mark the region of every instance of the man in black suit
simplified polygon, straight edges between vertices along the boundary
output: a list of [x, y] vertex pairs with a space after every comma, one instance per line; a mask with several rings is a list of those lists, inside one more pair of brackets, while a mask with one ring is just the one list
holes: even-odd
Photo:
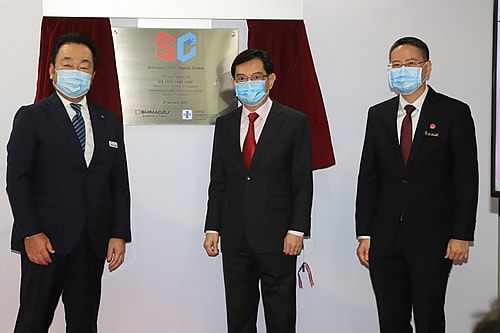
[[[303, 237], [309, 236], [312, 198], [312, 164], [310, 132], [306, 115], [270, 99], [268, 95], [276, 80], [271, 57], [266, 51], [250, 49], [239, 54], [232, 63], [231, 72], [237, 96], [243, 106], [217, 119], [214, 136], [208, 206], [206, 218], [204, 247], [209, 257], [218, 255], [218, 243], [220, 234], [225, 287], [228, 333], [255, 333], [259, 300], [259, 280], [261, 287], [267, 331], [275, 333], [295, 332], [296, 310], [296, 260], [303, 247]], [[252, 159], [252, 147], [252, 137], [256, 143], [255, 152]]]
[[125, 254], [125, 243], [131, 240], [130, 223], [130, 194], [122, 127], [116, 115], [110, 111], [87, 100], [86, 96], [94, 76], [98, 59], [96, 47], [87, 37], [75, 32], [61, 37], [54, 44], [49, 70], [56, 92], [49, 97], [35, 104], [21, 107], [15, 117], [8, 146], [7, 169], [7, 190], [14, 218], [11, 249], [21, 252], [21, 280], [20, 305], [15, 328], [15, 333], [34, 332], [48, 332], [60, 295], [64, 304], [67, 333], [86, 333], [97, 332], [97, 320], [101, 289], [101, 281], [105, 258], [110, 271], [114, 271], [123, 263]]
[[378, 309], [380, 333], [412, 333], [411, 316], [412, 309], [417, 333], [445, 333], [445, 319], [444, 308], [447, 280], [454, 260], [461, 261], [467, 260], [469, 252], [469, 242], [473, 241], [478, 197], [478, 172], [477, 151], [474, 124], [468, 105], [436, 92], [426, 84], [432, 66], [427, 45], [415, 37], [405, 37], [396, 41], [390, 49], [389, 82], [397, 96], [372, 107], [369, 111], [359, 173], [356, 206], [356, 234], [359, 241], [357, 252], [360, 262], [369, 269]]

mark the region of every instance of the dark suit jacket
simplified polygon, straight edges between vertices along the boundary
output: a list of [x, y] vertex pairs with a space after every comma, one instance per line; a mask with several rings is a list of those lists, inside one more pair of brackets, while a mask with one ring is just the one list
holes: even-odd
[[43, 231], [49, 237], [57, 254], [67, 254], [75, 247], [83, 232], [87, 230], [95, 253], [101, 257], [106, 256], [108, 241], [111, 236], [131, 241], [130, 222], [130, 194], [122, 127], [117, 117], [109, 110], [87, 101], [91, 119], [95, 146], [92, 161], [87, 168], [77, 137], [66, 110], [56, 93], [35, 104], [21, 107], [15, 117], [11, 134], [7, 149], [7, 190], [14, 218], [11, 247], [15, 250], [24, 251], [23, 238]]
[[365, 138], [359, 173], [356, 206], [356, 236], [367, 235], [372, 237], [371, 246], [380, 247], [389, 247], [396, 236], [397, 230], [404, 224], [405, 234], [396, 237], [405, 237], [404, 242], [418, 250], [427, 251], [439, 251], [444, 250], [449, 239], [473, 240], [475, 227], [478, 193], [478, 172], [477, 151], [474, 125], [468, 105], [438, 93], [430, 87], [422, 107], [407, 166], [403, 166], [396, 126], [396, 119], [399, 103], [398, 96], [370, 108], [367, 122]]
[[218, 118], [216, 122], [212, 155], [211, 176], [205, 230], [217, 230], [221, 237], [221, 250], [226, 252], [238, 250], [244, 236], [250, 247], [258, 253], [281, 253], [283, 249], [283, 241], [288, 229], [304, 232], [306, 236], [310, 234], [312, 195], [312, 158], [310, 132], [306, 115], [300, 112], [273, 101], [272, 107], [257, 144], [256, 150], [249, 171], [245, 166], [240, 146], [240, 124], [242, 108], [236, 110]]

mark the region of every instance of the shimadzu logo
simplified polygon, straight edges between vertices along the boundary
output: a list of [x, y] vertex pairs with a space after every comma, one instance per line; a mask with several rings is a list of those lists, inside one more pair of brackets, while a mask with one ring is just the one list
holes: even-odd
[[170, 62], [176, 59], [182, 62], [187, 62], [187, 61], [196, 57], [196, 42], [197, 38], [196, 35], [191, 32], [188, 32], [180, 37], [176, 39], [168, 33], [161, 31], [156, 36], [156, 47], [157, 45], [156, 55], [165, 61]]

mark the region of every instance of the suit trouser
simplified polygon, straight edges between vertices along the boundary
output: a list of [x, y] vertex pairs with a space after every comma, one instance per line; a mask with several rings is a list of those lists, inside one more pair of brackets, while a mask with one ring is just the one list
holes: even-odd
[[411, 316], [413, 310], [416, 333], [445, 333], [445, 315], [444, 311], [445, 297], [448, 279], [452, 264], [451, 260], [444, 259], [444, 253], [425, 254], [403, 251], [395, 251], [388, 249], [376, 249], [372, 247], [369, 254], [370, 264], [370, 275], [376, 299], [381, 333], [412, 333]]
[[97, 257], [91, 248], [87, 233], [84, 231], [82, 238], [75, 249], [69, 255], [58, 255], [56, 249], [56, 254], [51, 255], [52, 261], [48, 266], [37, 265], [29, 261], [25, 252], [21, 251], [21, 281], [20, 304], [14, 333], [47, 333], [50, 326], [61, 295], [65, 311], [66, 333], [90, 333], [97, 332], [97, 320], [101, 290], [101, 281], [105, 259]]
[[245, 251], [236, 253], [223, 253], [223, 265], [226, 300], [227, 324], [229, 333], [253, 333], [257, 332], [256, 326], [259, 300], [259, 280], [261, 288], [267, 332], [278, 333], [295, 333], [296, 311], [296, 256], [287, 256], [283, 254], [257, 254]]

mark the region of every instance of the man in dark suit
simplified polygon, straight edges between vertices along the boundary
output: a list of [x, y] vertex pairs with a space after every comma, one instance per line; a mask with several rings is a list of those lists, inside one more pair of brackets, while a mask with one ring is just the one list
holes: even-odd
[[259, 300], [259, 280], [261, 287], [267, 331], [275, 333], [295, 332], [296, 310], [296, 260], [303, 247], [303, 237], [309, 236], [312, 198], [312, 164], [310, 132], [306, 115], [270, 99], [269, 94], [276, 79], [270, 54], [261, 50], [249, 49], [239, 54], [232, 63], [231, 72], [237, 96], [242, 104], [239, 108], [217, 119], [214, 136], [208, 206], [205, 227], [206, 236], [204, 246], [209, 257], [218, 255], [218, 242], [220, 234], [225, 287], [228, 333], [255, 333]]
[[8, 146], [7, 169], [7, 190], [14, 218], [11, 249], [21, 252], [21, 280], [20, 305], [15, 328], [15, 333], [32, 332], [48, 332], [60, 295], [64, 304], [67, 333], [84, 333], [97, 332], [97, 320], [101, 289], [101, 281], [105, 258], [109, 263], [108, 268], [112, 272], [123, 263], [125, 254], [125, 243], [131, 240], [130, 223], [130, 194], [122, 127], [116, 115], [110, 111], [87, 100], [86, 95], [90, 87], [98, 60], [96, 48], [88, 38], [78, 33], [71, 33], [61, 37], [55, 42], [49, 69], [51, 79], [56, 90], [51, 96], [32, 105], [21, 107], [15, 117]]
[[474, 125], [468, 105], [436, 92], [426, 84], [432, 66], [427, 45], [415, 37], [404, 37], [395, 42], [390, 50], [390, 64], [389, 79], [392, 89], [399, 95], [372, 107], [369, 111], [359, 173], [356, 206], [356, 232], [359, 242], [357, 253], [360, 262], [369, 268], [372, 284], [376, 298], [381, 333], [412, 333], [411, 315], [412, 309], [417, 333], [445, 333], [444, 305], [447, 281], [454, 260], [461, 261], [467, 260], [469, 252], [469, 242], [473, 241], [478, 197], [478, 172], [477, 151]]

